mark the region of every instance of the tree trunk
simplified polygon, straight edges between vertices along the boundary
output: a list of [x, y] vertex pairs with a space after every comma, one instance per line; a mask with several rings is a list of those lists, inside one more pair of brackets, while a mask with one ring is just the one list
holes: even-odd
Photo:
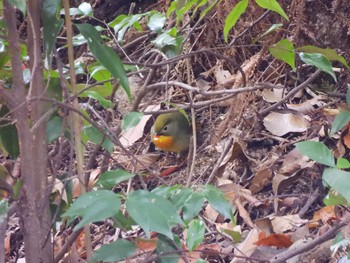
[[27, 91], [23, 82], [20, 48], [14, 8], [5, 0], [4, 3], [5, 12], [8, 28], [8, 34], [9, 48], [11, 56], [11, 63], [13, 71], [13, 88], [6, 96], [8, 105], [13, 113], [18, 131], [20, 148], [21, 176], [23, 180], [23, 184], [18, 205], [18, 213], [21, 219], [21, 225], [24, 235], [25, 255], [27, 263], [53, 262], [53, 253], [51, 235], [51, 220], [49, 206], [49, 196], [50, 190], [47, 179], [47, 156], [46, 133], [46, 122], [42, 117], [45, 112], [45, 103], [36, 99], [43, 96], [45, 92], [45, 84], [43, 76], [43, 69], [42, 44], [40, 28], [40, 19], [41, 15], [42, 1], [38, 0], [33, 0], [27, 1], [28, 27], [28, 36], [27, 40], [28, 46], [28, 52], [30, 59], [31, 80], [29, 90]]

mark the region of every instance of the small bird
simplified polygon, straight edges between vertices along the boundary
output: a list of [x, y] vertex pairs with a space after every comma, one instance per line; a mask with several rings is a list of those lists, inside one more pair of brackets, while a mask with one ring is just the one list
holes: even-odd
[[190, 145], [190, 141], [192, 134], [192, 130], [188, 118], [182, 112], [176, 111], [178, 112], [167, 113], [159, 115], [151, 129], [151, 139], [154, 144], [159, 148], [166, 151], [178, 153], [188, 150]]

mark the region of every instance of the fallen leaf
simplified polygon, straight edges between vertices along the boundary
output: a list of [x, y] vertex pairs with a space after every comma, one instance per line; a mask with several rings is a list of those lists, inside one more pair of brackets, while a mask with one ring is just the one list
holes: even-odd
[[295, 110], [304, 114], [311, 114], [315, 112], [316, 111], [316, 107], [314, 106], [320, 107], [324, 104], [320, 99], [319, 97], [316, 97], [299, 104], [286, 104], [286, 106], [290, 109]]
[[268, 235], [272, 234], [273, 232], [272, 224], [271, 223], [271, 219], [267, 217], [263, 218], [260, 218], [256, 220], [255, 219], [255, 224], [259, 231], [266, 233]]
[[253, 178], [250, 185], [249, 189], [252, 193], [253, 194], [257, 193], [270, 183], [273, 176], [273, 174], [272, 169], [268, 168], [269, 167], [264, 167], [264, 168], [258, 171], [257, 172]]
[[325, 206], [315, 212], [313, 217], [309, 224], [308, 223], [309, 228], [315, 228], [319, 226], [320, 225], [320, 221], [324, 224], [337, 219], [337, 217], [335, 213], [335, 206]]
[[297, 115], [292, 113], [284, 113], [272, 112], [264, 118], [263, 122], [266, 129], [274, 135], [278, 136], [282, 136], [290, 132], [302, 132], [306, 131], [309, 125], [304, 116]]
[[291, 240], [289, 236], [282, 234], [272, 234], [266, 237], [265, 235], [263, 235], [259, 236], [259, 240], [256, 242], [254, 243], [258, 246], [274, 246], [280, 248], [285, 248], [290, 247], [293, 243]]
[[298, 170], [307, 167], [307, 166], [309, 162], [309, 158], [302, 154], [300, 152], [297, 148], [295, 148], [286, 155], [279, 171], [284, 174], [288, 175], [292, 174]]
[[304, 219], [301, 219], [299, 215], [297, 214], [293, 214], [295, 215], [279, 216], [271, 216], [270, 218], [274, 233], [279, 234], [285, 233], [287, 231], [308, 223], [308, 220]]
[[284, 96], [286, 94], [285, 89], [274, 89], [270, 90], [268, 89], [264, 89], [261, 94], [262, 94], [264, 100], [268, 102], [273, 103], [280, 101]]

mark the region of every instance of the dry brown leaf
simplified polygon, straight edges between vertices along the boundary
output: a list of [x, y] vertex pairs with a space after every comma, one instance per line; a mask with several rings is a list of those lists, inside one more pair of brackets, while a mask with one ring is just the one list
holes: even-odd
[[309, 236], [310, 236], [310, 234], [309, 227], [306, 225], [305, 225], [301, 226], [302, 227], [295, 229], [297, 230], [293, 232], [291, 238], [292, 241], [295, 242], [298, 240], [304, 239]]
[[309, 162], [309, 158], [302, 154], [300, 152], [297, 148], [294, 148], [293, 150], [288, 153], [285, 157], [281, 167], [279, 171], [284, 174], [289, 175], [295, 172], [300, 169], [306, 168]]
[[308, 228], [315, 228], [319, 226], [320, 225], [320, 221], [324, 224], [334, 220], [338, 218], [337, 217], [335, 213], [335, 206], [327, 206], [323, 207], [317, 211], [315, 213], [311, 221], [308, 226], [310, 227]]
[[[132, 171], [135, 173], [137, 173], [148, 168], [152, 167], [152, 166], [160, 157], [160, 153], [146, 153], [148, 154], [136, 155], [135, 154], [134, 158], [124, 156], [120, 156], [118, 159], [119, 163], [124, 166], [126, 170]], [[137, 163], [135, 160], [136, 158], [138, 161]]]
[[255, 224], [259, 231], [266, 233], [266, 235], [269, 235], [273, 233], [273, 227], [272, 229], [271, 219], [267, 217], [263, 218], [260, 218], [256, 220], [255, 219]]
[[204, 212], [204, 217], [213, 222], [216, 222], [216, 220], [219, 215], [219, 213], [209, 204], [208, 204], [205, 209]]
[[271, 168], [265, 167], [264, 168], [257, 171], [251, 182], [249, 189], [252, 193], [253, 194], [257, 193], [270, 183], [273, 176], [273, 172]]
[[282, 234], [272, 234], [268, 236], [267, 236], [263, 233], [262, 232], [259, 236], [259, 240], [255, 243], [257, 246], [274, 246], [280, 248], [285, 248], [290, 247], [293, 243], [290, 238], [289, 236]]
[[251, 219], [249, 214], [242, 204], [240, 200], [241, 199], [236, 199], [234, 202], [236, 206], [240, 216], [243, 220], [248, 226], [253, 227], [254, 225]]
[[302, 116], [297, 115], [292, 113], [284, 113], [272, 112], [264, 118], [263, 122], [266, 129], [274, 135], [278, 136], [282, 136], [290, 132], [302, 132], [306, 131], [309, 125], [306, 119]]
[[268, 102], [273, 103], [280, 101], [284, 96], [286, 93], [284, 89], [274, 89], [270, 90], [268, 89], [264, 89], [262, 92], [263, 99]]
[[315, 112], [316, 110], [315, 105], [319, 107], [322, 106], [323, 102], [319, 100], [319, 97], [316, 97], [299, 104], [286, 104], [286, 106], [290, 109], [295, 110], [304, 114], [311, 114]]
[[305, 224], [309, 221], [305, 219], [301, 219], [299, 215], [297, 214], [294, 215], [280, 216], [271, 216], [271, 222], [274, 232], [274, 233], [281, 234], [286, 232], [287, 231], [295, 228]]

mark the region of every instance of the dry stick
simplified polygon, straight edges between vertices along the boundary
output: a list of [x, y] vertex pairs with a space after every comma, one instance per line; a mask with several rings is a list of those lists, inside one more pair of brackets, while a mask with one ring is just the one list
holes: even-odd
[[333, 238], [342, 227], [346, 226], [349, 222], [347, 221], [342, 221], [322, 235], [315, 239], [310, 242], [306, 243], [304, 246], [289, 250], [288, 250], [277, 255], [272, 259], [271, 258], [270, 263], [281, 263], [286, 261], [286, 260], [303, 253], [327, 241]]
[[74, 232], [73, 232], [61, 249], [56, 255], [54, 258], [54, 262], [57, 263], [59, 262], [68, 251], [68, 250], [75, 241], [79, 236], [83, 229], [82, 228], [78, 230]]
[[300, 218], [302, 218], [308, 210], [310, 207], [315, 201], [315, 200], [319, 198], [318, 193], [319, 193], [319, 189], [318, 188], [314, 191], [314, 195], [308, 198], [305, 204], [300, 210], [298, 214]]
[[[80, 182], [80, 189], [81, 193], [86, 193], [86, 186], [84, 182], [84, 158], [81, 146], [81, 124], [79, 116], [75, 113], [72, 114], [74, 140], [76, 157], [78, 177]], [[74, 54], [72, 38], [73, 38], [73, 28], [70, 14], [69, 5], [69, 0], [63, 0], [64, 9], [65, 13], [65, 21], [67, 33], [68, 56], [70, 69], [70, 79], [72, 88], [75, 94], [76, 92], [77, 94], [76, 79], [74, 67]], [[87, 257], [89, 260], [92, 256], [92, 251], [91, 238], [89, 226], [84, 226], [85, 242]], [[79, 110], [79, 105], [77, 97], [73, 102], [73, 108]]]
[[218, 158], [215, 166], [207, 180], [206, 185], [210, 184], [213, 180], [215, 176], [218, 169], [219, 169], [220, 165], [227, 154], [231, 148], [233, 144], [233, 138], [230, 138], [224, 149], [221, 154], [219, 158]]
[[281, 105], [286, 101], [292, 97], [298, 92], [302, 89], [306, 87], [308, 85], [315, 79], [316, 79], [321, 72], [322, 71], [318, 70], [316, 72], [311, 75], [308, 79], [296, 87], [291, 90], [285, 97], [278, 102], [271, 106], [263, 110], [258, 113], [261, 116], [265, 116], [267, 113]]

